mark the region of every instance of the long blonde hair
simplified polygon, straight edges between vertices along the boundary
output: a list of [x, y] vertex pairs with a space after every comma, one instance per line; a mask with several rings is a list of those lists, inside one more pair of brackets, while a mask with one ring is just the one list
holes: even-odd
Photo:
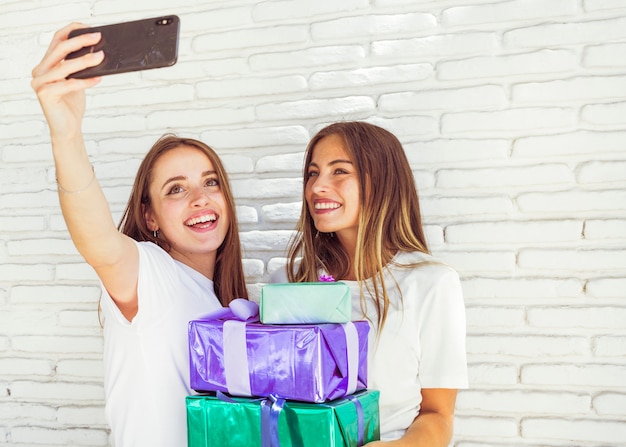
[[[361, 289], [361, 306], [364, 310], [367, 305], [363, 291], [365, 280], [371, 279], [371, 285], [366, 285], [375, 302], [378, 326], [382, 328], [386, 319], [389, 307], [388, 287], [385, 283], [384, 274], [385, 267], [399, 251], [429, 253], [422, 226], [418, 195], [413, 175], [402, 145], [392, 133], [378, 126], [363, 122], [340, 122], [329, 125], [318, 132], [310, 142], [306, 150], [303, 174], [303, 194], [301, 214], [296, 229], [296, 233], [289, 243], [287, 273], [291, 282], [318, 281], [319, 270], [324, 270], [338, 279], [349, 277], [351, 267]], [[333, 234], [317, 232], [304, 195], [307, 178], [307, 171], [315, 148], [319, 141], [330, 135], [339, 135], [343, 141], [346, 150], [354, 164], [360, 184], [360, 208], [355, 259], [351, 259]]]

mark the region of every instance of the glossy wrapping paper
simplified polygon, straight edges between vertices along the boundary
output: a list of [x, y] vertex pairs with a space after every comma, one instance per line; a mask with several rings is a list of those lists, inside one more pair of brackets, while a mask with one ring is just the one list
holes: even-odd
[[307, 283], [285, 283], [267, 284], [262, 287], [259, 306], [260, 322], [268, 324], [303, 324], [326, 323], [343, 323], [351, 321], [352, 302], [350, 288], [343, 282], [309, 282]]
[[[344, 398], [321, 404], [286, 401], [276, 420], [262, 418], [263, 399], [233, 398], [228, 402], [214, 396], [187, 396], [188, 447], [195, 447], [324, 447], [357, 447], [372, 441], [379, 439], [379, 392], [370, 390], [357, 393], [351, 397], [358, 401], [355, 406], [354, 400]], [[268, 433], [275, 429], [275, 436], [271, 437]]]
[[[345, 324], [291, 325], [269, 325], [217, 319], [219, 320], [194, 320], [189, 323], [190, 387], [199, 392], [219, 391], [238, 396], [257, 397], [277, 396], [281, 398], [309, 402], [323, 402], [339, 398], [367, 388], [367, 358], [369, 325], [367, 321], [358, 321]], [[243, 331], [240, 335], [230, 335], [229, 326], [237, 323]], [[353, 333], [350, 338], [345, 335], [349, 332]]]

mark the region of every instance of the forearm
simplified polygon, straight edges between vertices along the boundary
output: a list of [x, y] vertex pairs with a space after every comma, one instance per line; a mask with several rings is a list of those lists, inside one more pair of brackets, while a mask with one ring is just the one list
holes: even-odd
[[451, 439], [453, 431], [453, 422], [447, 417], [439, 413], [433, 412], [423, 412], [416, 418], [408, 429], [403, 437], [397, 440], [385, 442], [379, 441], [367, 444], [368, 447], [447, 447]]
[[63, 137], [55, 136], [51, 131], [56, 174], [58, 185], [60, 206], [71, 237], [77, 249], [90, 265], [94, 266], [113, 263], [117, 259], [115, 251], [120, 236], [113, 221], [108, 204], [95, 176], [92, 166], [86, 152], [82, 136]]

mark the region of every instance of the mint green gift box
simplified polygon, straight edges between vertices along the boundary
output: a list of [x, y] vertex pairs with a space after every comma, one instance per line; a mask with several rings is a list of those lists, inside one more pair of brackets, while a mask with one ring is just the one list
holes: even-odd
[[[285, 401], [276, 421], [263, 426], [261, 413], [264, 400], [267, 404], [268, 399], [256, 399], [235, 397], [221, 398], [210, 395], [200, 395], [188, 396], [186, 400], [188, 435], [188, 447], [348, 447], [356, 447], [379, 439], [379, 391], [368, 390], [322, 404], [306, 403], [294, 401]], [[268, 432], [274, 429], [280, 445], [268, 441]], [[359, 405], [361, 409], [361, 417], [359, 422]], [[359, 400], [355, 405], [353, 399]]]
[[350, 288], [343, 282], [304, 282], [302, 283], [280, 283], [264, 285], [261, 290], [259, 309], [260, 321], [265, 324], [307, 324], [330, 323], [345, 323], [351, 321], [352, 306]]

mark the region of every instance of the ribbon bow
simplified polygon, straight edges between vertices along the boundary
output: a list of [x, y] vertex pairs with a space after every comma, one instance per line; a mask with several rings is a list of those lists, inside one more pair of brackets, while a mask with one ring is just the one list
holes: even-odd
[[257, 303], [243, 298], [236, 298], [231, 301], [228, 307], [222, 307], [214, 311], [199, 318], [202, 320], [212, 320], [216, 319], [235, 320], [247, 322], [259, 322], [259, 308]]

